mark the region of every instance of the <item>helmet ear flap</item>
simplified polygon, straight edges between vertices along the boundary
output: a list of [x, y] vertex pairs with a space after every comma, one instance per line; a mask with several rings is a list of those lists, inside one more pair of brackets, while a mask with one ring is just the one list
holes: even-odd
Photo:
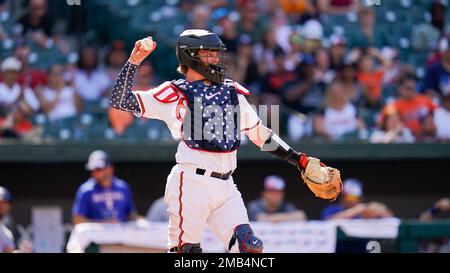
[[195, 69], [200, 63], [201, 62], [197, 55], [198, 50], [194, 49], [186, 48], [184, 51], [185, 56], [185, 60], [183, 64], [187, 66], [188, 67]]

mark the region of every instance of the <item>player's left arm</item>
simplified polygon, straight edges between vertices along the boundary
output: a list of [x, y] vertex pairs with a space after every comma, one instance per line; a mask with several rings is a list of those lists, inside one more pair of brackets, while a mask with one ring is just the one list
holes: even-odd
[[306, 169], [306, 166], [308, 162], [308, 157], [306, 153], [298, 152], [293, 149], [274, 132], [269, 128], [265, 127], [260, 121], [257, 126], [251, 130], [247, 131], [246, 133], [249, 138], [256, 146], [260, 147], [262, 151], [268, 152], [286, 161], [290, 164], [302, 170]]
[[[240, 99], [241, 121], [244, 125], [244, 131], [251, 141], [263, 151], [268, 152], [284, 160], [295, 167], [301, 172], [303, 180], [314, 193], [318, 197], [325, 199], [331, 199], [335, 200], [342, 190], [342, 182], [340, 178], [340, 172], [336, 169], [327, 166], [318, 159], [313, 157], [309, 157], [306, 153], [297, 151], [292, 148], [273, 131], [262, 124], [254, 109], [250, 107], [246, 99]], [[248, 126], [248, 124], [253, 124], [253, 126]]]
[[261, 120], [255, 111], [244, 96], [240, 94], [239, 99], [241, 131], [245, 133], [251, 141], [263, 151], [269, 152], [276, 156], [281, 158], [297, 168], [305, 169], [308, 162], [308, 157], [305, 153], [301, 153], [294, 150], [275, 133], [269, 128], [263, 125]]

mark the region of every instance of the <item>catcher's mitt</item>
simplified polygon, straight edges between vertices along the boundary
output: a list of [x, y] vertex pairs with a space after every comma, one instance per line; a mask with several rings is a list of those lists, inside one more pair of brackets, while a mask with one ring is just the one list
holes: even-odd
[[331, 199], [332, 201], [336, 200], [336, 199], [342, 190], [342, 183], [339, 170], [327, 166], [322, 163], [321, 164], [319, 159], [311, 157], [308, 157], [308, 161], [307, 165], [305, 169], [301, 171], [302, 178], [309, 188], [315, 195], [317, 197], [324, 199]]

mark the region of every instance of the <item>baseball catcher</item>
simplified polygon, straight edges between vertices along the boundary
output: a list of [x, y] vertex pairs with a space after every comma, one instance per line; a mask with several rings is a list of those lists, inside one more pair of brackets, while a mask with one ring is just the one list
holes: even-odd
[[240, 84], [226, 78], [225, 46], [216, 34], [206, 30], [190, 29], [185, 31], [179, 36], [176, 47], [176, 53], [179, 63], [178, 71], [185, 76], [180, 79], [165, 82], [152, 90], [132, 91], [133, 79], [139, 64], [158, 46], [150, 37], [137, 41], [128, 61], [122, 70], [115, 83], [110, 102], [114, 108], [134, 113], [138, 117], [157, 119], [164, 121], [175, 139], [180, 140], [175, 158], [177, 163], [173, 168], [167, 179], [164, 200], [168, 207], [169, 219], [169, 236], [168, 248], [169, 252], [186, 252], [197, 253], [202, 252], [200, 243], [206, 225], [221, 240], [230, 252], [245, 252], [260, 253], [263, 249], [263, 244], [250, 227], [246, 209], [240, 193], [233, 180], [232, 174], [237, 166], [236, 154], [239, 147], [241, 134], [246, 134], [250, 140], [264, 151], [271, 153], [298, 168], [304, 181], [317, 197], [334, 200], [341, 191], [340, 171], [325, 165], [318, 159], [294, 150], [270, 129], [264, 126], [255, 111], [245, 99], [251, 92]]

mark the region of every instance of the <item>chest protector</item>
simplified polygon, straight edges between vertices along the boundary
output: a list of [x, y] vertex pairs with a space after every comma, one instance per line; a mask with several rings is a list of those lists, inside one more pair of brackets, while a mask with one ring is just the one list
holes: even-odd
[[232, 84], [218, 84], [206, 85], [201, 81], [189, 82], [183, 79], [171, 82], [184, 96], [188, 108], [183, 121], [182, 130], [182, 136], [183, 140], [189, 148], [213, 152], [225, 153], [233, 151], [239, 148], [240, 144], [239, 104], [237, 90]]

